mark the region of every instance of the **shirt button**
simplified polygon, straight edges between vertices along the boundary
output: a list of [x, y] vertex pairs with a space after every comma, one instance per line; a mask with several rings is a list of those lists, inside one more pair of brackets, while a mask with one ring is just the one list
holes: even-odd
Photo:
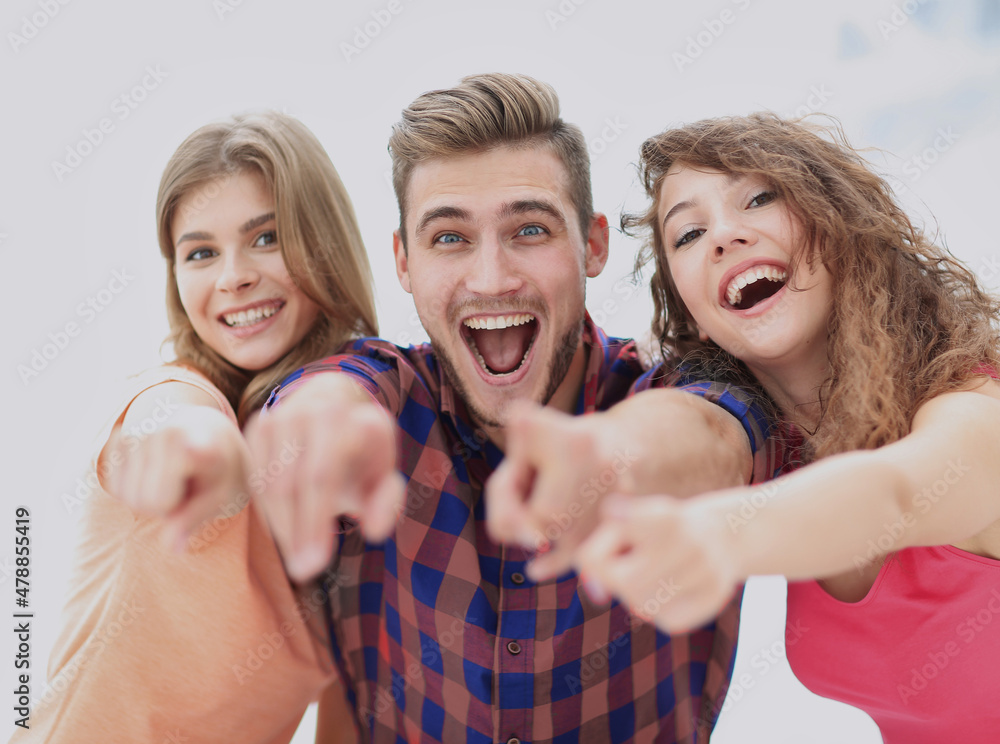
[[518, 572], [513, 572], [510, 577], [512, 582], [519, 585], [524, 583], [526, 577], [522, 573]]
[[516, 737], [511, 737], [507, 740], [506, 744], [520, 744], [520, 739]]
[[521, 647], [516, 641], [512, 641], [507, 644], [507, 648], [509, 652], [513, 655], [518, 655], [521, 651]]

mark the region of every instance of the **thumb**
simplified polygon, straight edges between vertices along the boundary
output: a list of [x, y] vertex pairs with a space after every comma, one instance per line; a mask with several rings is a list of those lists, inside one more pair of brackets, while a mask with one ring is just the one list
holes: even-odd
[[382, 542], [392, 534], [399, 518], [405, 510], [406, 494], [406, 483], [401, 474], [393, 469], [381, 479], [370, 494], [363, 508], [362, 525], [367, 538], [372, 542]]
[[486, 483], [484, 496], [486, 505], [487, 528], [492, 538], [499, 543], [521, 541], [528, 525], [528, 512], [525, 505], [532, 489], [533, 472], [526, 462], [507, 459], [491, 474]]
[[653, 534], [659, 539], [665, 539], [671, 534], [680, 514], [682, 501], [669, 495], [632, 496], [619, 493], [608, 494], [602, 505], [602, 517], [612, 523], [617, 524], [630, 534], [635, 536]]

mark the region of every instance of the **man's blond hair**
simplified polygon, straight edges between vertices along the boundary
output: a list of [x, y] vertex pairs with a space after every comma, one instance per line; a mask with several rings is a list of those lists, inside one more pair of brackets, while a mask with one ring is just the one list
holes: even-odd
[[393, 163], [393, 184], [400, 211], [400, 231], [405, 247], [406, 193], [414, 166], [431, 159], [488, 151], [502, 147], [549, 147], [566, 168], [570, 198], [577, 211], [582, 236], [586, 238], [593, 213], [589, 155], [583, 134], [577, 126], [564, 122], [559, 116], [559, 100], [552, 87], [527, 76], [501, 73], [489, 73], [464, 77], [455, 88], [425, 92], [403, 110], [401, 118], [393, 127], [389, 147]]

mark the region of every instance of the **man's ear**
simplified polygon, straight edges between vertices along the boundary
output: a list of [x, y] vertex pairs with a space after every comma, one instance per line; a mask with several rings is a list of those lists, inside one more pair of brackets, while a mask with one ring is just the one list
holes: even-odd
[[609, 255], [609, 230], [607, 217], [601, 213], [594, 213], [591, 219], [587, 238], [585, 261], [586, 277], [593, 278], [600, 274], [605, 266]]
[[408, 271], [408, 259], [407, 252], [403, 244], [403, 240], [398, 229], [393, 232], [393, 247], [397, 277], [403, 289], [408, 293], [412, 293]]

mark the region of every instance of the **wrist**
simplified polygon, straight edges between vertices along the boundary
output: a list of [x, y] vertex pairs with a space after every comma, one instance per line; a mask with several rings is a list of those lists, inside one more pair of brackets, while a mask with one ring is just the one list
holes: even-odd
[[741, 497], [746, 499], [745, 489], [732, 489], [725, 492], [715, 492], [709, 497], [694, 497], [683, 502], [684, 508], [688, 510], [691, 521], [699, 525], [702, 538], [715, 554], [718, 561], [724, 569], [727, 576], [733, 583], [744, 582], [752, 573], [752, 563], [749, 546], [749, 538], [752, 533], [749, 521], [739, 516], [738, 510]]

